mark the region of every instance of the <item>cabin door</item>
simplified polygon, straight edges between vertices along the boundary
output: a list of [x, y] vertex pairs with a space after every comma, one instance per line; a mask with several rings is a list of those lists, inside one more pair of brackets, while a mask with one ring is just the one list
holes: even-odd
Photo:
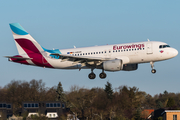
[[153, 53], [152, 48], [152, 43], [147, 43], [146, 46], [147, 46], [146, 49], [147, 54], [152, 54]]

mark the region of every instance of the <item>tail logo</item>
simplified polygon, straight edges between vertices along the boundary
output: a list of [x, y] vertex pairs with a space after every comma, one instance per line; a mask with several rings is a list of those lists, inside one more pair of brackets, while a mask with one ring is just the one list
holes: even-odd
[[12, 31], [16, 34], [21, 35], [28, 35], [28, 34], [22, 26], [18, 23], [14, 23], [10, 24], [10, 27]]

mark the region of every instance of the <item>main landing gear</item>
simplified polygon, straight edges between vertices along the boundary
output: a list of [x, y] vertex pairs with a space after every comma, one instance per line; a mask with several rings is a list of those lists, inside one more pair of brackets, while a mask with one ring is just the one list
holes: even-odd
[[89, 79], [95, 79], [96, 76], [93, 71], [94, 69], [95, 68], [91, 68], [91, 73], [88, 75]]
[[103, 72], [99, 74], [99, 76], [101, 79], [105, 79], [107, 75], [106, 76], [106, 72], [105, 74], [103, 69], [102, 71]]
[[[93, 71], [94, 69], [95, 68], [91, 68], [91, 73], [88, 75], [89, 79], [95, 79], [96, 76]], [[105, 74], [103, 69], [102, 71], [103, 72], [99, 74], [99, 76], [101, 79], [105, 79], [107, 75], [106, 76], [106, 72]]]
[[156, 71], [154, 68], [154, 62], [150, 62], [150, 63], [152, 70], [151, 71], [153, 74], [157, 72]]

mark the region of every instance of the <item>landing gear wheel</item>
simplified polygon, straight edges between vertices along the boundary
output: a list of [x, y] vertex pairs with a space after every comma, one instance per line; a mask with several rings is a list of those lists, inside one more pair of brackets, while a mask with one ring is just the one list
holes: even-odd
[[106, 77], [106, 73], [103, 72], [99, 74], [99, 76], [101, 79], [105, 79]]
[[152, 60], [150, 63], [152, 70], [151, 71], [153, 74], [157, 72], [156, 71], [154, 68], [154, 62]]
[[88, 75], [89, 79], [95, 79], [96, 75], [93, 73], [91, 73]]
[[153, 69], [151, 71], [153, 74], [157, 72], [155, 71], [157, 70]]

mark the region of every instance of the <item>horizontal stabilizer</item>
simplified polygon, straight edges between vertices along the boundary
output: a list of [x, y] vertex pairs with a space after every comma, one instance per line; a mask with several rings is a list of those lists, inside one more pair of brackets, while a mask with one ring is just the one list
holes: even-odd
[[13, 58], [21, 60], [31, 60], [33, 58], [25, 58], [19, 57], [9, 56], [5, 56], [3, 57], [9, 58]]

